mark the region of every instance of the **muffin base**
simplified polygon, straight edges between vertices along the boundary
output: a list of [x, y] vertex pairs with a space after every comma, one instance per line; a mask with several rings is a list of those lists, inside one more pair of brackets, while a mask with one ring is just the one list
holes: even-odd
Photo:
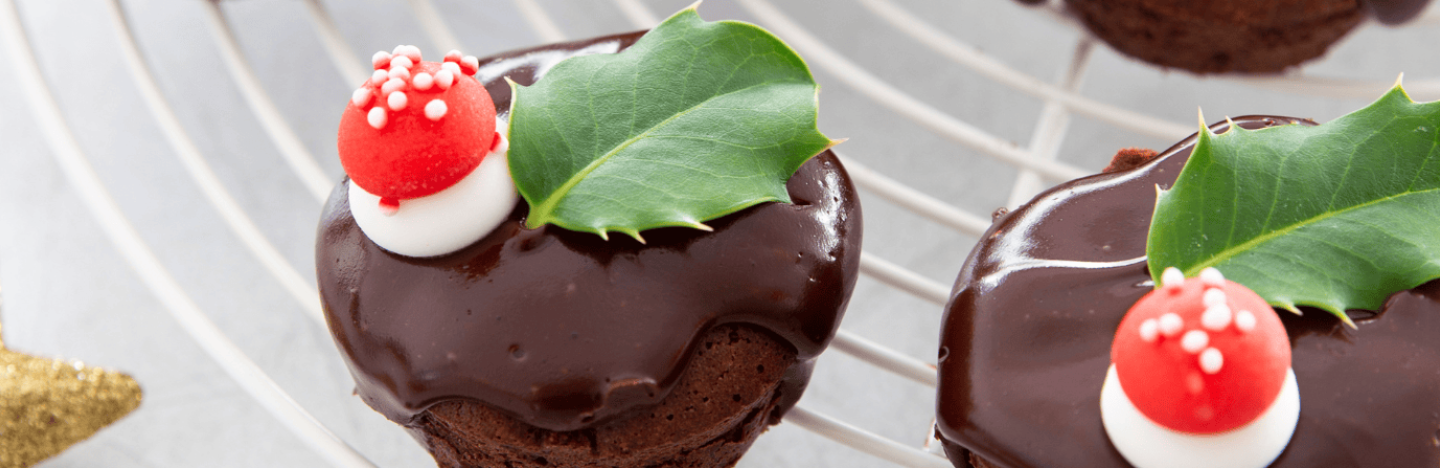
[[1249, 0], [1218, 0], [1210, 2], [1192, 2], [1188, 0], [1066, 0], [1067, 7], [1095, 34], [1121, 53], [1158, 65], [1184, 69], [1199, 74], [1232, 72], [1253, 73], [1276, 73], [1319, 56], [1364, 19], [1364, 10], [1356, 0], [1273, 0], [1253, 3]]
[[799, 396], [795, 379], [807, 380], [813, 363], [797, 361], [796, 352], [782, 340], [756, 327], [740, 324], [714, 326], [698, 342], [674, 389], [659, 404], [580, 431], [556, 432], [534, 427], [504, 412], [472, 400], [449, 400], [431, 407], [406, 426], [413, 436], [429, 449], [439, 466], [450, 468], [612, 467], [701, 468], [733, 466], [761, 432], [778, 421]]

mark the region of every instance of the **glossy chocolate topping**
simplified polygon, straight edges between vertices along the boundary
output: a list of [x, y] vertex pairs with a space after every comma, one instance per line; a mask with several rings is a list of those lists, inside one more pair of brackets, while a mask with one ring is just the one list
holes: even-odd
[[[792, 375], [806, 376], [810, 362], [833, 336], [856, 280], [861, 242], [860, 206], [853, 187], [833, 153], [827, 151], [806, 163], [787, 183], [794, 204], [766, 203], [708, 223], [715, 232], [673, 227], [644, 231], [645, 245], [624, 236], [601, 237], [548, 226], [533, 230], [522, 227], [527, 209], [522, 201], [495, 232], [456, 253], [422, 260], [390, 254], [367, 239], [351, 218], [345, 181], [332, 193], [322, 216], [317, 245], [318, 280], [329, 326], [357, 382], [358, 394], [376, 410], [402, 425], [435, 402], [459, 398], [478, 399], [543, 429], [576, 430], [665, 398], [698, 336], [713, 325], [740, 322], [758, 325], [794, 346], [800, 356]], [[510, 91], [501, 76], [526, 86], [563, 58], [583, 53], [610, 53], [628, 46], [640, 35], [636, 33], [520, 51], [482, 60], [479, 74], [502, 111], [509, 108]], [[803, 379], [787, 379], [786, 399], [793, 404], [804, 384]]]
[[[999, 467], [1129, 467], [1109, 442], [1099, 416], [1099, 395], [1108, 365], [1112, 336], [1126, 310], [1152, 287], [1143, 250], [1155, 200], [1155, 186], [1169, 187], [1183, 166], [1195, 142], [1193, 136], [1161, 154], [1155, 161], [1130, 171], [1088, 177], [1060, 185], [997, 221], [971, 254], [959, 276], [944, 321], [939, 369], [938, 424], [948, 453], [958, 466], [967, 466], [967, 450]], [[1309, 310], [1302, 316], [1280, 311], [1293, 348], [1293, 368], [1299, 383], [1301, 413], [1295, 436], [1272, 467], [1440, 467], [1440, 284], [1434, 281], [1390, 296], [1380, 312], [1351, 311], [1359, 329], [1349, 329], [1324, 311]], [[1297, 121], [1279, 117], [1247, 117], [1233, 120], [1247, 129]]]

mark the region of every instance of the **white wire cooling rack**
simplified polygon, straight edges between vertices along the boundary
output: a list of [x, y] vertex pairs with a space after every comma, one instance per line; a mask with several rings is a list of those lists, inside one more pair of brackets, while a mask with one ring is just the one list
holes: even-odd
[[[365, 79], [367, 52], [416, 43], [430, 58], [452, 48], [479, 56], [525, 46], [646, 28], [690, 0], [543, 1], [539, 0], [256, 0], [217, 2], [201, 0], [0, 1], [0, 244], [0, 283], [6, 286], [6, 345], [26, 352], [75, 358], [134, 374], [148, 394], [139, 411], [44, 465], [134, 467], [205, 466], [429, 466], [432, 462], [402, 431], [360, 403], [325, 329], [314, 286], [312, 247], [319, 205], [340, 175], [333, 135], [350, 88]], [[809, 62], [823, 88], [821, 127], [830, 136], [851, 138], [839, 151], [863, 195], [867, 231], [861, 281], [840, 332], [799, 406], [758, 442], [740, 466], [951, 466], [925, 444], [933, 411], [937, 328], [952, 279], [994, 209], [1021, 203], [1048, 185], [1097, 171], [1120, 146], [1163, 147], [1196, 129], [1195, 106], [1214, 118], [1251, 113], [1286, 114], [1328, 120], [1377, 98], [1403, 72], [1416, 99], [1440, 96], [1440, 65], [1427, 47], [1440, 39], [1433, 13], [1400, 30], [1365, 25], [1302, 73], [1266, 78], [1199, 78], [1131, 62], [1097, 43], [1053, 5], [1029, 8], [1005, 0], [711, 0], [700, 8], [706, 19], [739, 19], [760, 24], [785, 39]]]

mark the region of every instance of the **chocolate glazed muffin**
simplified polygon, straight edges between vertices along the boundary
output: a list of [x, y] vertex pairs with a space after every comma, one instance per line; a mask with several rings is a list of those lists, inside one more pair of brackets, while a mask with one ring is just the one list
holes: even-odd
[[1122, 53], [1158, 65], [1183, 69], [1200, 74], [1233, 72], [1250, 73], [1277, 73], [1323, 54], [1331, 44], [1340, 39], [1370, 14], [1386, 24], [1397, 24], [1414, 17], [1428, 4], [1429, 0], [1218, 0], [1202, 2], [1183, 0], [1066, 0], [1067, 7], [1097, 36]]
[[[708, 222], [713, 232], [684, 228], [645, 230], [645, 245], [622, 235], [609, 239], [548, 225], [532, 230], [523, 226], [528, 207], [522, 200], [498, 228], [469, 247], [435, 258], [397, 256], [375, 245], [356, 227], [347, 198], [348, 181], [338, 186], [325, 206], [317, 243], [318, 279], [327, 320], [364, 402], [407, 429], [446, 467], [600, 466], [605, 467], [720, 467], [733, 465], [755, 438], [800, 399], [815, 359], [834, 335], [856, 280], [861, 242], [861, 214], [856, 192], [834, 154], [827, 151], [806, 162], [786, 184], [794, 204], [766, 203]], [[487, 87], [502, 118], [512, 98], [504, 77], [527, 86], [567, 56], [621, 51], [640, 37], [634, 33], [518, 51], [480, 60], [479, 80]]]
[[[937, 411], [938, 428], [945, 450], [956, 467], [1130, 467], [1112, 445], [1102, 425], [1099, 402], [1115, 331], [1129, 307], [1153, 288], [1145, 260], [1145, 242], [1156, 198], [1155, 186], [1169, 188], [1188, 159], [1196, 138], [1191, 137], [1132, 170], [1136, 152], [1132, 150], [1117, 172], [1083, 178], [1057, 186], [996, 221], [964, 265], [948, 303], [941, 339]], [[1303, 308], [1304, 316], [1279, 311], [1292, 347], [1292, 363], [1302, 398], [1299, 421], [1290, 443], [1271, 467], [1440, 467], [1440, 444], [1435, 441], [1440, 422], [1440, 354], [1440, 280], [1413, 289], [1392, 294], [1379, 311], [1349, 311], [1358, 328], [1353, 330], [1323, 311]], [[1313, 122], [1289, 118], [1252, 116], [1233, 119], [1241, 127], [1253, 129], [1294, 122], [1314, 126]], [[1226, 124], [1211, 127], [1219, 134]]]

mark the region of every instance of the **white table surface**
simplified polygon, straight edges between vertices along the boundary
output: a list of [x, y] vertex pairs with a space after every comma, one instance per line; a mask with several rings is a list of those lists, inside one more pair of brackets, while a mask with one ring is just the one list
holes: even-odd
[[[261, 408], [185, 333], [108, 237], [57, 160], [10, 65], [0, 67], [0, 278], [5, 346], [32, 354], [70, 358], [132, 374], [143, 386], [146, 398], [139, 410], [42, 467], [324, 467], [328, 463]], [[352, 383], [327, 333], [240, 241], [187, 173], [123, 63], [107, 0], [19, 0], [18, 12], [45, 79], [99, 182], [184, 293], [256, 364], [320, 422], [381, 467], [422, 467], [434, 464], [409, 436], [351, 396]], [[185, 131], [224, 187], [285, 262], [313, 288], [313, 240], [320, 204], [293, 173], [247, 103], [222, 60], [201, 0], [124, 0], [123, 7], [147, 63]], [[1022, 148], [1030, 142], [1044, 103], [927, 50], [866, 8], [880, 0], [770, 0], [781, 12], [844, 58], [919, 101]], [[830, 136], [850, 138], [839, 150], [845, 156], [970, 213], [986, 216], [1009, 201], [1018, 170], [927, 129], [866, 96], [804, 52], [822, 86], [820, 128]], [[352, 86], [330, 62], [301, 0], [225, 1], [220, 5], [262, 87], [331, 181], [341, 177], [333, 133]], [[1118, 56], [1102, 44], [1094, 48], [1083, 76], [1082, 95], [1194, 129], [1198, 106], [1210, 120], [1253, 112], [1330, 119], [1368, 103], [1380, 93], [1347, 98], [1319, 97], [1291, 89], [1268, 89], [1235, 79], [1203, 79], [1181, 72], [1168, 72]], [[889, 0], [953, 37], [1028, 75], [1052, 82], [1060, 77], [1083, 34], [1049, 15], [1005, 0]], [[832, 351], [824, 356], [802, 405], [909, 445], [921, 445], [932, 417], [934, 390]], [[866, 251], [948, 287], [975, 239], [864, 192]], [[1364, 26], [1303, 73], [1310, 76], [1390, 82], [1401, 72], [1417, 83], [1440, 75], [1432, 46], [1440, 42], [1440, 24], [1425, 22], [1404, 29]], [[842, 327], [925, 362], [933, 362], [942, 307], [862, 276]], [[370, 53], [402, 43], [419, 45], [430, 59], [443, 52], [425, 35], [407, 0], [325, 0], [348, 46], [367, 63]], [[544, 42], [514, 1], [433, 0], [466, 52], [478, 56]], [[740, 464], [745, 467], [864, 467], [893, 465], [786, 423], [769, 430]], [[1179, 138], [1134, 134], [1087, 116], [1073, 116], [1059, 148], [1059, 160], [1089, 171], [1099, 170], [1117, 148], [1131, 145], [1162, 149]], [[638, 29], [612, 1], [534, 1], [566, 38], [574, 39]], [[709, 0], [699, 10], [706, 19], [733, 18], [773, 26], [753, 10], [756, 0]], [[685, 6], [691, 0], [642, 0], [660, 18]], [[0, 47], [0, 65], [19, 59]]]

